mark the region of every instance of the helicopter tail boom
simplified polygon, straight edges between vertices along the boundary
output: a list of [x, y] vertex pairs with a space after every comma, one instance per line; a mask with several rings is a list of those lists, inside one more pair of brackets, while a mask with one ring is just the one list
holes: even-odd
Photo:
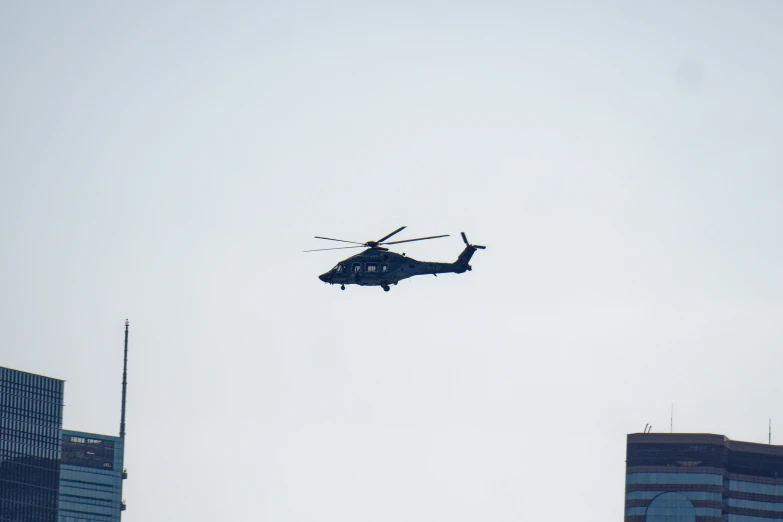
[[462, 271], [469, 269], [469, 263], [473, 255], [477, 249], [474, 247], [469, 245], [461, 252], [455, 264], [458, 269], [462, 268]]
[[476, 250], [480, 249], [484, 249], [487, 247], [480, 245], [471, 245], [468, 241], [466, 236], [464, 232], [460, 232], [466, 247], [460, 254], [455, 264], [459, 272], [463, 272], [466, 270], [471, 270], [469, 262]]

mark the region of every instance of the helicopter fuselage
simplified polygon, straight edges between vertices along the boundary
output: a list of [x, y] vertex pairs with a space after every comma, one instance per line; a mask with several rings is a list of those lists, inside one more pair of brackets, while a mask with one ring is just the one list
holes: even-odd
[[389, 251], [382, 247], [372, 247], [356, 255], [339, 262], [336, 266], [329, 271], [319, 276], [320, 281], [330, 284], [339, 284], [344, 289], [344, 285], [379, 286], [388, 291], [389, 285], [396, 284], [400, 281], [414, 276], [447, 273], [463, 273], [472, 269], [468, 262], [477, 248], [468, 244], [455, 263], [421, 261], [393, 252]]

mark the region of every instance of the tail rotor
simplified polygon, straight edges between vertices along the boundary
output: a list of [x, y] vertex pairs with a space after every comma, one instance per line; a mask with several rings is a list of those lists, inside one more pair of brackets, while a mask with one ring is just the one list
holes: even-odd
[[458, 268], [457, 273], [461, 273], [466, 270], [468, 271], [473, 270], [469, 263], [473, 255], [477, 249], [484, 249], [487, 247], [480, 245], [474, 245], [470, 244], [464, 232], [461, 232], [462, 238], [466, 246], [462, 253], [458, 257], [456, 264]]
[[478, 249], [486, 249], [486, 247], [481, 245], [471, 245], [468, 240], [465, 233], [461, 231], [461, 235], [465, 244], [468, 246]]

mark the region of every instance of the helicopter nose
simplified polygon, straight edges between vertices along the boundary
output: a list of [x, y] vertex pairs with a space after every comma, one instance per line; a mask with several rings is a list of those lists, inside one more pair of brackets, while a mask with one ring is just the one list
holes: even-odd
[[319, 280], [324, 281], [322, 282], [327, 282], [328, 278], [328, 274], [323, 274], [319, 276], [318, 275]]

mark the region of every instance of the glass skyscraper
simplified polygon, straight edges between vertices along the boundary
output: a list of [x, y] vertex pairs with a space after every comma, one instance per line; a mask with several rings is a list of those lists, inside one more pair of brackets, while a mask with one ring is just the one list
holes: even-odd
[[645, 433], [627, 435], [625, 522], [764, 522], [783, 521], [783, 446], [733, 441], [721, 435], [705, 434], [672, 434]]
[[59, 522], [119, 522], [123, 507], [122, 500], [123, 460], [124, 440], [119, 437], [64, 430], [62, 440], [62, 456], [60, 466]]
[[0, 522], [57, 522], [59, 482], [59, 467], [63, 404], [63, 381], [19, 371], [0, 367]]

